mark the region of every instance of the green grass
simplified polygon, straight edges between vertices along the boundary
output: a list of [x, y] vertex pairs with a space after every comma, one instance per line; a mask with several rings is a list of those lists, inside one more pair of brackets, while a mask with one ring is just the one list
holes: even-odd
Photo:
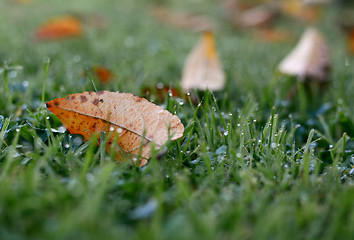
[[[234, 30], [228, 25], [215, 1], [166, 0], [170, 7], [207, 14], [213, 17], [220, 27], [216, 33], [217, 44], [227, 77], [227, 87], [224, 92], [208, 93], [195, 92], [202, 104], [196, 106], [181, 99], [171, 98], [157, 104], [179, 115], [186, 129], [183, 138], [168, 144], [168, 153], [160, 158], [156, 152], [146, 167], [138, 168], [128, 163], [117, 164], [104, 150], [104, 146], [97, 147], [94, 141], [82, 142], [82, 137], [61, 131], [61, 122], [45, 108], [43, 102], [74, 93], [96, 89], [86, 71], [93, 65], [105, 65], [116, 74], [115, 80], [105, 86], [92, 76], [98, 90], [130, 92], [140, 96], [144, 86], [154, 87], [159, 82], [179, 88], [183, 63], [190, 50], [199, 38], [199, 34], [158, 23], [149, 13], [153, 1], [138, 3], [129, 0], [111, 1], [74, 1], [70, 2], [33, 0], [31, 4], [21, 5], [5, 0], [0, 5], [0, 60], [2, 64], [0, 80], [0, 239], [263, 239], [352, 239], [354, 235], [354, 159], [354, 103], [354, 58], [347, 53], [344, 35], [336, 24], [341, 10], [332, 6], [325, 10], [324, 20], [314, 24], [323, 32], [331, 47], [332, 59], [331, 82], [328, 89], [303, 98], [299, 94], [290, 102], [284, 98], [295, 80], [281, 75], [276, 70], [277, 64], [292, 48], [307, 25], [284, 17], [276, 23], [277, 27], [288, 29], [293, 35], [293, 41], [281, 43], [265, 43], [253, 38], [249, 31]], [[51, 17], [71, 13], [83, 18], [85, 29], [84, 35], [80, 38], [38, 43], [32, 36], [36, 27]], [[90, 26], [90, 17], [101, 16], [105, 24], [103, 30]]]

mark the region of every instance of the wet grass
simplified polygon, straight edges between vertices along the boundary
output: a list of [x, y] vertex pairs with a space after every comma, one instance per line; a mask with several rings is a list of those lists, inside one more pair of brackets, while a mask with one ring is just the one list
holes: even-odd
[[[179, 115], [186, 128], [184, 138], [168, 144], [168, 153], [161, 157], [153, 156], [147, 166], [140, 169], [128, 163], [116, 164], [104, 151], [104, 146], [97, 147], [94, 141], [82, 142], [82, 138], [64, 131], [59, 120], [46, 109], [43, 102], [70, 94], [95, 89], [88, 73], [92, 65], [105, 65], [117, 75], [111, 83], [104, 85], [92, 75], [97, 89], [126, 92], [142, 95], [143, 87], [153, 87], [158, 83], [178, 87], [185, 57], [198, 39], [198, 34], [164, 25], [154, 20], [149, 13], [153, 1], [137, 4], [132, 1], [108, 1], [77, 1], [65, 4], [60, 1], [34, 1], [27, 5], [19, 5], [11, 1], [1, 2], [0, 27], [1, 92], [0, 100], [0, 239], [118, 239], [351, 239], [354, 235], [353, 225], [354, 221], [353, 153], [354, 115], [353, 58], [348, 55], [343, 34], [336, 24], [337, 9], [329, 8], [324, 20], [316, 24], [326, 37], [332, 50], [332, 65], [331, 82], [326, 91], [314, 91], [310, 97], [300, 91], [291, 102], [286, 99], [286, 94], [296, 80], [276, 73], [276, 66], [293, 46], [306, 25], [284, 18], [277, 25], [290, 29], [295, 39], [282, 43], [266, 43], [253, 38], [248, 31], [236, 31], [227, 25], [214, 1], [169, 1], [169, 5], [211, 14], [221, 26], [216, 34], [218, 46], [227, 77], [227, 88], [224, 92], [207, 93], [195, 92], [202, 104], [194, 105], [180, 98], [168, 98], [160, 103], [155, 95], [149, 97], [163, 107]], [[50, 17], [69, 13], [79, 16], [84, 22], [85, 32], [81, 38], [39, 43], [32, 38], [34, 29]], [[101, 18], [104, 28], [93, 27], [93, 21]]]

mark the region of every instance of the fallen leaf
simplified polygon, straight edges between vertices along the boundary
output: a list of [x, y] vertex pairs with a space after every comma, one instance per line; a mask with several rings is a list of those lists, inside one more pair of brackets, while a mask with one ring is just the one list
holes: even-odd
[[105, 67], [97, 65], [97, 66], [92, 67], [92, 70], [93, 72], [97, 77], [100, 82], [105, 84], [109, 82], [114, 76], [113, 72]]
[[352, 29], [348, 31], [347, 35], [347, 39], [349, 50], [350, 53], [354, 55], [354, 28], [352, 28]]
[[82, 33], [82, 26], [81, 22], [77, 19], [75, 17], [66, 15], [67, 16], [62, 16], [54, 18], [45, 23], [39, 27], [37, 29], [35, 33], [36, 38], [39, 40], [51, 40], [80, 36]]
[[236, 27], [246, 28], [255, 27], [259, 27], [267, 25], [272, 22], [278, 14], [278, 8], [275, 4], [271, 3], [250, 2], [229, 0], [222, 0], [221, 4], [224, 14], [229, 21]]
[[[70, 95], [64, 98], [55, 99], [46, 103], [47, 108], [57, 116], [69, 132], [73, 134], [79, 134], [83, 136], [84, 140], [88, 140], [94, 135], [103, 131], [111, 135], [108, 140], [106, 149], [109, 153], [114, 148], [117, 160], [121, 161], [126, 159], [126, 154], [132, 156], [133, 162], [140, 161], [138, 165], [142, 166], [146, 164], [151, 154], [151, 147], [153, 143], [157, 150], [168, 141], [168, 139], [174, 140], [179, 138], [183, 135], [184, 127], [178, 117], [141, 97], [128, 93], [123, 93], [103, 91], [97, 92], [87, 92]], [[137, 159], [141, 156], [141, 159]]]
[[317, 1], [317, 2], [312, 1], [312, 2], [308, 1], [294, 0], [282, 0], [284, 1], [280, 1], [280, 8], [285, 15], [291, 16], [299, 20], [304, 21], [315, 21], [319, 19], [321, 15], [321, 6], [324, 2]]
[[323, 37], [316, 29], [312, 28], [308, 28], [302, 36], [299, 42], [296, 46], [284, 60], [279, 64], [279, 68], [280, 72], [291, 75], [297, 75], [302, 82], [307, 78], [320, 83], [324, 83], [328, 81], [330, 67], [329, 50], [327, 45]]
[[215, 43], [214, 36], [212, 32], [204, 32], [202, 38], [198, 44], [194, 48], [186, 60], [182, 75], [182, 88], [187, 91], [193, 89], [205, 90], [207, 89], [216, 91], [225, 88], [225, 75], [220, 62], [217, 51], [215, 47]]
[[216, 30], [216, 23], [210, 18], [206, 16], [202, 15], [195, 15], [179, 11], [173, 11], [165, 7], [161, 6], [154, 8], [153, 12], [153, 16], [162, 23], [166, 23], [175, 27], [180, 28], [188, 29], [194, 31]]
[[254, 31], [254, 34], [256, 38], [262, 41], [271, 42], [282, 42], [289, 41], [291, 38], [290, 33], [285, 31], [275, 29], [271, 28], [265, 28], [261, 29], [258, 29]]
[[238, 15], [237, 22], [235, 23], [239, 25], [242, 27], [255, 27], [264, 26], [268, 24], [277, 16], [278, 12], [276, 8], [275, 8], [271, 5], [266, 4], [262, 4], [262, 5], [257, 6], [247, 10]]

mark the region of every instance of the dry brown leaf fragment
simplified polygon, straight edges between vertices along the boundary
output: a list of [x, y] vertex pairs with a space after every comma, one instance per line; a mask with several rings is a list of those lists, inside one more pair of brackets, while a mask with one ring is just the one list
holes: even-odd
[[271, 2], [258, 2], [227, 0], [221, 0], [222, 9], [226, 18], [236, 27], [246, 28], [255, 27], [261, 27], [266, 25], [272, 22], [278, 14], [279, 11], [277, 6]]
[[318, 20], [321, 16], [322, 11], [321, 4], [326, 3], [322, 1], [322, 2], [318, 1], [316, 2], [312, 1], [292, 0], [281, 0], [279, 6], [282, 11], [285, 15], [288, 15], [302, 21], [314, 21]]
[[257, 39], [262, 41], [271, 42], [283, 42], [288, 41], [291, 39], [291, 35], [289, 32], [272, 28], [264, 28], [262, 29], [258, 29], [254, 31], [254, 34]]
[[319, 82], [327, 82], [329, 74], [330, 66], [329, 50], [327, 44], [324, 39], [320, 32], [313, 28], [308, 28], [302, 36], [299, 42], [293, 50], [283, 59], [279, 65], [280, 72], [291, 75], [299, 76], [299, 79], [303, 81], [307, 78]]
[[116, 159], [120, 161], [126, 159], [126, 154], [132, 156], [134, 161], [139, 161], [140, 166], [145, 165], [151, 154], [151, 147], [153, 143], [157, 150], [169, 140], [174, 140], [182, 137], [184, 129], [183, 125], [178, 117], [141, 97], [128, 93], [124, 93], [105, 91], [97, 92], [86, 92], [69, 95], [67, 97], [55, 99], [46, 103], [47, 108], [59, 118], [67, 130], [73, 134], [79, 134], [83, 136], [85, 140], [89, 140], [92, 136], [101, 132], [106, 132], [110, 136], [107, 143], [106, 149], [109, 153], [113, 148], [116, 153]]
[[276, 17], [278, 13], [277, 9], [269, 5], [265, 4], [264, 5], [260, 5], [252, 8], [243, 12], [239, 15], [237, 24], [241, 25], [243, 27], [256, 27], [263, 26], [268, 24]]
[[174, 11], [163, 6], [159, 6], [153, 9], [153, 16], [162, 23], [166, 23], [170, 25], [178, 28], [182, 28], [194, 31], [216, 30], [216, 23], [210, 18], [204, 15], [199, 15], [191, 14], [180, 11]]
[[66, 15], [65, 16], [61, 16], [54, 18], [53, 18], [46, 22], [42, 25], [38, 27], [35, 33], [35, 37], [39, 40], [51, 40], [80, 36], [82, 33], [82, 25], [80, 21], [76, 18], [72, 16]]
[[187, 91], [192, 89], [207, 90], [205, 89], [214, 90], [222, 90], [225, 86], [225, 75], [221, 65], [217, 51], [215, 45], [214, 34], [211, 32], [204, 32], [202, 38], [199, 42], [194, 48], [189, 55], [185, 63], [182, 75], [182, 88]]
[[347, 38], [347, 43], [349, 51], [350, 54], [354, 55], [354, 27], [351, 27], [353, 28], [347, 30], [346, 32]]

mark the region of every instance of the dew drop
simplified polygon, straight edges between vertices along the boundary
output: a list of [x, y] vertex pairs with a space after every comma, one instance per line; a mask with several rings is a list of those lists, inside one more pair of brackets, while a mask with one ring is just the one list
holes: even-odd
[[187, 92], [187, 96], [190, 96], [192, 94], [189, 92]]
[[22, 84], [23, 87], [26, 88], [29, 86], [29, 82], [28, 81], [24, 81]]
[[237, 124], [238, 127], [242, 126], [240, 125], [242, 124]]
[[273, 149], [277, 147], [277, 144], [275, 143], [271, 143], [271, 148], [273, 148]]
[[242, 156], [241, 153], [237, 153], [236, 155], [238, 158], [242, 158], [240, 157]]
[[164, 87], [163, 83], [159, 82], [158, 84], [157, 82], [156, 88], [158, 89], [162, 89]]
[[123, 129], [121, 128], [117, 128], [117, 130], [115, 130], [119, 133], [122, 133]]
[[16, 128], [16, 132], [19, 132], [21, 130], [18, 128]]
[[226, 131], [222, 134], [225, 136], [228, 136], [228, 131]]
[[48, 115], [46, 118], [48, 121], [50, 119]]
[[64, 145], [65, 148], [69, 148], [70, 146], [68, 143]]
[[64, 126], [60, 126], [58, 129], [58, 130], [60, 133], [64, 133], [66, 130]]
[[112, 132], [115, 130], [113, 126], [111, 126], [109, 130]]

